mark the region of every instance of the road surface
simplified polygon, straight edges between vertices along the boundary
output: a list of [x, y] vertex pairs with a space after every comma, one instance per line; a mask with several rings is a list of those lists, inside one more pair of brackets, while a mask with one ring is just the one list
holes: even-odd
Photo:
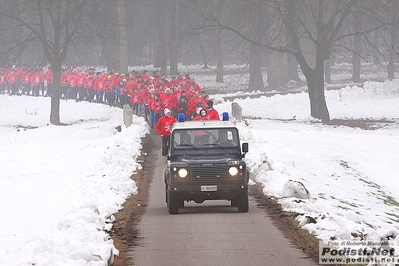
[[155, 150], [159, 154], [149, 194], [149, 202], [145, 213], [138, 227], [139, 235], [138, 246], [132, 247], [128, 254], [132, 259], [133, 263], [138, 266], [157, 265], [182, 265], [186, 266], [197, 265], [227, 265], [231, 266], [238, 265], [287, 266], [291, 265], [300, 266], [317, 265], [304, 253], [293, 246], [273, 224], [265, 210], [258, 208], [255, 199], [250, 198], [250, 208], [248, 213], [239, 213], [236, 207], [231, 207], [229, 201], [206, 201], [202, 204], [190, 203], [185, 202], [185, 207], [176, 215], [169, 215], [166, 207], [163, 174], [166, 167], [166, 159], [160, 155], [161, 151]]

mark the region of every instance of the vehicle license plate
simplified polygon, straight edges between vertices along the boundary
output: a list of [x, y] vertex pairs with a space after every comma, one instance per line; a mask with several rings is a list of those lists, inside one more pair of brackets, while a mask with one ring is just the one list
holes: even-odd
[[201, 186], [201, 191], [217, 191], [217, 185], [210, 185], [208, 186]]

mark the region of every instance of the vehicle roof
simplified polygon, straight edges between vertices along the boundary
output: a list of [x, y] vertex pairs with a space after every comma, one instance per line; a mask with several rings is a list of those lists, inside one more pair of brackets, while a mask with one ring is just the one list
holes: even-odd
[[234, 123], [229, 121], [213, 120], [204, 120], [202, 121], [191, 121], [177, 122], [173, 124], [171, 131], [178, 129], [197, 129], [216, 128], [229, 128], [236, 127]]

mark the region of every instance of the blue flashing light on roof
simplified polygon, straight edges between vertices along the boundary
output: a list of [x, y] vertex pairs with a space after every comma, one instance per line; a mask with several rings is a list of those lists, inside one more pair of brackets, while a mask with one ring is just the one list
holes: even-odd
[[185, 121], [185, 117], [184, 113], [179, 113], [178, 116], [178, 122], [184, 122]]
[[223, 112], [222, 116], [222, 120], [224, 121], [228, 121], [229, 119], [229, 117], [228, 112]]

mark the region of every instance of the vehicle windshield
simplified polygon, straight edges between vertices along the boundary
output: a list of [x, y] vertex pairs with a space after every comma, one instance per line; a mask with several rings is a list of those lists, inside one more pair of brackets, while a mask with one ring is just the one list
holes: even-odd
[[238, 133], [236, 128], [217, 128], [215, 129], [180, 129], [173, 131], [172, 138], [173, 147], [176, 149], [182, 149], [193, 148], [197, 149], [215, 147], [215, 148], [219, 147], [225, 148], [238, 147], [239, 143]]

